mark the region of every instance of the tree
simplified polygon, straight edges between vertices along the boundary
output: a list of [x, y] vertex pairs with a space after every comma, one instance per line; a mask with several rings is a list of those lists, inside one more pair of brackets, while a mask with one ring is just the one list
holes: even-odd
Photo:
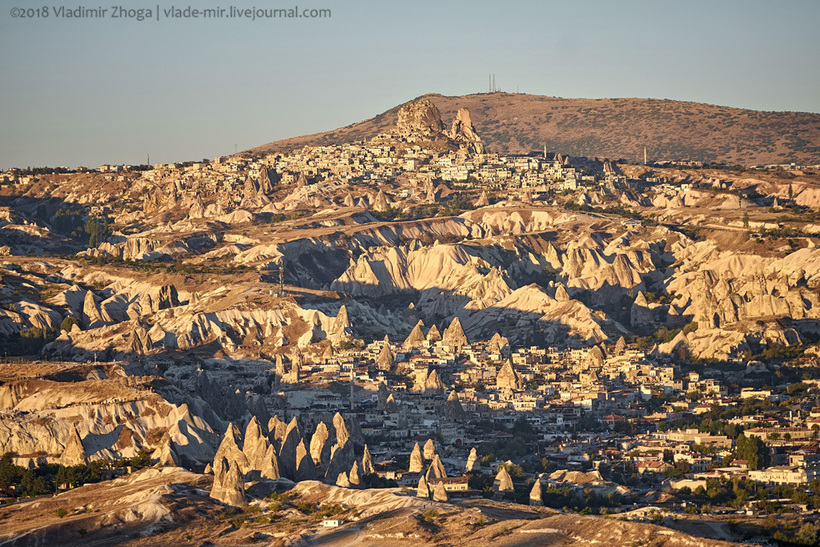
[[5, 453], [0, 460], [0, 489], [4, 490], [20, 480], [25, 470], [22, 466], [18, 466], [14, 464], [12, 459], [13, 455], [12, 453]]
[[525, 416], [521, 415], [514, 423], [511, 429], [511, 433], [515, 436], [521, 437], [526, 441], [534, 440], [535, 436], [532, 426]]
[[86, 233], [89, 234], [89, 241], [88, 246], [94, 248], [98, 246], [99, 240], [99, 224], [96, 218], [89, 218], [85, 228]]
[[64, 486], [73, 487], [77, 485], [78, 479], [76, 468], [63, 466], [61, 465], [58, 470], [54, 480], [56, 488], [60, 488]]
[[38, 475], [31, 469], [27, 469], [24, 473], [21, 479], [21, 484], [25, 489], [27, 495], [35, 495], [48, 492], [49, 490], [44, 478]]
[[506, 469], [509, 475], [514, 478], [521, 478], [525, 476], [525, 474], [521, 466], [508, 461], [503, 463], [499, 465], [499, 469]]
[[108, 224], [108, 219], [104, 216], [101, 220], [96, 217], [90, 217], [85, 226], [85, 231], [89, 236], [89, 247], [97, 247], [107, 237], [109, 229]]
[[771, 464], [771, 453], [768, 447], [757, 437], [753, 436], [748, 438], [742, 433], [737, 437], [736, 444], [736, 450], [738, 459], [747, 460], [749, 469], [761, 469], [767, 467]]
[[805, 545], [816, 545], [820, 536], [820, 526], [809, 522], [807, 522], [801, 526], [796, 535], [792, 539], [793, 542]]
[[745, 506], [749, 499], [749, 493], [744, 489], [740, 489], [735, 492], [735, 498], [732, 502], [732, 504], [735, 508], [740, 509]]
[[66, 332], [70, 332], [74, 324], [79, 325], [79, 321], [74, 317], [68, 316], [63, 319], [59, 330]]

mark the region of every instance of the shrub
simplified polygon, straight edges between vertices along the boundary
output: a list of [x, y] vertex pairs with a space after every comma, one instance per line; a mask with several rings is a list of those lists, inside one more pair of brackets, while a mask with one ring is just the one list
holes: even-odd
[[64, 508], [58, 508], [56, 512], [57, 517], [61, 518], [65, 517], [68, 513], [68, 510]]
[[426, 522], [433, 522], [433, 521], [438, 515], [437, 511], [431, 509], [426, 511], [422, 514], [422, 519]]
[[223, 510], [219, 517], [221, 520], [225, 520], [238, 514], [238, 510], [234, 508], [230, 508]]
[[303, 503], [298, 506], [297, 509], [301, 512], [305, 514], [310, 514], [316, 511], [317, 509], [318, 508], [314, 505], [309, 503]]

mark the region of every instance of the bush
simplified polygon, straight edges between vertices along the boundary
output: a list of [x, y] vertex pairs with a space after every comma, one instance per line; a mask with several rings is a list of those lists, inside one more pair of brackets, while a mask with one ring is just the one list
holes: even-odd
[[344, 512], [343, 508], [337, 504], [325, 504], [320, 506], [313, 516], [316, 518], [323, 518], [321, 519], [332, 517]]
[[65, 517], [68, 513], [68, 510], [64, 508], [58, 508], [56, 512], [57, 517], [61, 518]]
[[307, 515], [312, 513], [316, 511], [317, 509], [318, 508], [314, 505], [309, 503], [303, 503], [298, 506], [297, 509], [301, 512]]
[[688, 323], [683, 329], [683, 334], [688, 334], [693, 332], [697, 330], [699, 324], [695, 321]]
[[224, 520], [228, 519], [238, 514], [239, 510], [235, 508], [227, 508], [219, 515], [219, 519]]

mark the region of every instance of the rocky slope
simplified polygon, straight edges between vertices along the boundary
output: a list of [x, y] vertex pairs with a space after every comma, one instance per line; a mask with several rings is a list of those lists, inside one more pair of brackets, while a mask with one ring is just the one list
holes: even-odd
[[[59, 195], [71, 207], [84, 206], [84, 190], [118, 206], [105, 240], [70, 259], [19, 257], [29, 250], [28, 243], [12, 243], [2, 270], [0, 331], [9, 345], [28, 346], [33, 335], [57, 337], [44, 347], [47, 355], [80, 360], [192, 355], [270, 360], [275, 355], [312, 361], [355, 340], [405, 339], [419, 321], [440, 331], [458, 317], [471, 341], [491, 337], [502, 325], [513, 344], [569, 342], [573, 345], [591, 345], [622, 336], [690, 326], [685, 334], [656, 348], [657, 352], [689, 352], [697, 357], [723, 358], [779, 344], [798, 344], [817, 335], [816, 240], [764, 233], [785, 229], [777, 211], [786, 206], [803, 216], [788, 219], [806, 236], [820, 231], [809, 206], [816, 189], [815, 175], [757, 173], [754, 178], [735, 171], [666, 169], [602, 164], [606, 178], [560, 192], [514, 187], [506, 194], [455, 184], [434, 183], [412, 169], [378, 184], [329, 174], [315, 181], [305, 176], [320, 159], [309, 159], [305, 171], [279, 173], [265, 164], [243, 170], [244, 160], [224, 171], [236, 190], [213, 184], [213, 166], [159, 169], [147, 176], [130, 173], [104, 182], [89, 174], [46, 176], [13, 201], [8, 224], [27, 222], [47, 242], [66, 214], [48, 217]], [[395, 163], [407, 155], [469, 159], [488, 145], [478, 119], [489, 111], [474, 101], [495, 101], [501, 94], [464, 98], [471, 109], [452, 109], [436, 95], [400, 107], [395, 122], [370, 143], [370, 148], [401, 152], [384, 160]], [[194, 191], [185, 190], [205, 170], [205, 185]], [[344, 157], [340, 168], [362, 160]], [[280, 280], [291, 294], [283, 298]], [[37, 252], [51, 255], [46, 243]], [[556, 156], [553, 165], [567, 164]]]
[[[642, 159], [645, 146], [651, 159], [689, 159], [709, 162], [716, 161], [745, 165], [788, 162], [809, 163], [816, 162], [820, 137], [820, 114], [808, 113], [754, 111], [706, 104], [656, 99], [575, 99], [504, 93], [491, 93], [460, 96], [426, 95], [448, 119], [456, 117], [460, 107], [469, 109], [471, 121], [488, 149], [502, 153], [525, 153], [544, 148], [576, 156]], [[306, 144], [326, 144], [348, 142], [371, 137], [388, 129], [396, 122], [401, 105], [372, 118], [332, 131], [279, 141], [254, 148], [252, 152], [296, 149]]]
[[70, 466], [97, 460], [116, 460], [135, 457], [141, 449], [153, 455], [154, 460], [169, 464], [204, 465], [212, 459], [217, 439], [213, 427], [222, 428], [222, 422], [207, 403], [199, 397], [192, 397], [155, 377], [140, 375], [135, 367], [126, 365], [129, 372], [120, 364], [91, 365], [52, 364], [48, 365], [29, 365], [22, 374], [12, 365], [2, 365], [0, 392], [0, 453], [14, 453], [18, 465], [57, 463]]
[[[400, 490], [356, 490], [329, 486], [313, 481], [302, 482], [287, 492], [289, 501], [284, 504], [260, 497], [254, 498], [247, 512], [228, 512], [225, 507], [206, 495], [210, 477], [171, 467], [150, 469], [105, 483], [88, 485], [55, 496], [19, 503], [0, 509], [3, 524], [0, 539], [4, 544], [17, 547], [58, 543], [65, 545], [129, 545], [138, 546], [198, 544], [231, 545], [265, 542], [272, 545], [348, 545], [357, 542], [367, 545], [397, 546], [457, 542], [462, 545], [542, 545], [547, 544], [584, 545], [604, 541], [631, 544], [646, 542], [665, 547], [689, 546], [718, 547], [732, 543], [692, 535], [662, 526], [573, 514], [559, 514], [546, 509], [486, 500], [473, 500], [453, 504], [421, 499]], [[319, 504], [344, 508], [336, 517], [343, 521], [340, 528], [324, 528], [316, 518], [294, 508]]]

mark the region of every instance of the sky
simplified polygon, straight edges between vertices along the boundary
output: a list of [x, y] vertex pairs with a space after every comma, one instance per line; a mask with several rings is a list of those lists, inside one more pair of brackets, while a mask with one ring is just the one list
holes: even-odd
[[[820, 112], [820, 0], [655, 0], [491, 1], [300, 0], [286, 1], [201, 0], [187, 4], [172, 0], [120, 1], [116, 12], [110, 3], [0, 0], [0, 168], [124, 164], [157, 163], [210, 159], [280, 139], [329, 130], [366, 119], [425, 93], [460, 95], [487, 91], [489, 73], [495, 74], [497, 88], [504, 91], [573, 98], [650, 97], [692, 101], [759, 110]], [[230, 8], [293, 8], [330, 10], [330, 18], [229, 18]], [[167, 9], [224, 8], [223, 18], [168, 17]], [[76, 12], [80, 6], [106, 8], [102, 17], [59, 17], [58, 9]]]

